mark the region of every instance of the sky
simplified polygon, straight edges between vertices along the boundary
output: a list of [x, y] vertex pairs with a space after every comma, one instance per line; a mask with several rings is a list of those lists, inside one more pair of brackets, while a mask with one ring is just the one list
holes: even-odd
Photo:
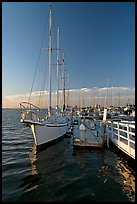
[[[55, 32], [53, 40], [53, 48], [56, 47], [56, 43], [54, 39], [56, 35], [58, 24], [60, 28], [60, 54], [61, 56], [63, 51], [65, 55], [65, 72], [68, 77], [69, 75], [69, 89], [80, 89], [84, 87], [89, 88], [97, 87], [99, 88], [106, 87], [109, 80], [109, 87], [128, 87], [134, 89], [135, 85], [135, 2], [52, 2], [53, 20], [53, 25], [52, 30]], [[15, 105], [15, 95], [19, 99], [21, 94], [24, 96], [28, 97], [31, 87], [36, 67], [44, 31], [45, 29], [45, 36], [43, 46], [48, 48], [49, 2], [3, 2], [2, 5], [2, 97], [3, 107], [12, 107], [14, 101], [14, 107], [19, 105]], [[45, 52], [43, 52], [41, 59], [44, 59], [40, 66], [44, 66]], [[9, 102], [5, 100], [11, 96], [14, 96]], [[53, 82], [55, 87], [55, 78]], [[38, 91], [35, 87], [34, 91]], [[55, 55], [54, 57], [54, 64], [55, 62]]]

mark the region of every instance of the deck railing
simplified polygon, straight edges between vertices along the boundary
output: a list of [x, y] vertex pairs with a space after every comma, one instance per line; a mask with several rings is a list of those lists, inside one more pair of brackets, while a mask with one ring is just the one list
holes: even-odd
[[32, 120], [37, 121], [38, 117], [38, 113], [40, 110], [38, 107], [28, 102], [22, 102], [20, 103], [21, 113], [22, 111], [21, 117], [24, 121], [24, 119], [28, 119]]
[[119, 148], [134, 159], [135, 159], [135, 124], [128, 123], [119, 121], [107, 121], [106, 126], [106, 133], [108, 138]]

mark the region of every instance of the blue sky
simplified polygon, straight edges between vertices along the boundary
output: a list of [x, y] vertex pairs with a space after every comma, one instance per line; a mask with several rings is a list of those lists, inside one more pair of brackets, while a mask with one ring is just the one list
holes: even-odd
[[[53, 26], [55, 29], [59, 23], [61, 34], [60, 44], [61, 48], [65, 53], [66, 70], [68, 70], [70, 78], [70, 88], [78, 89], [84, 87], [90, 88], [95, 87], [106, 87], [108, 78], [110, 86], [135, 87], [135, 2], [56, 2], [52, 3], [53, 13]], [[2, 5], [2, 92], [4, 96], [29, 93], [31, 86], [37, 61], [44, 30], [45, 26], [48, 33], [49, 2], [3, 2]]]

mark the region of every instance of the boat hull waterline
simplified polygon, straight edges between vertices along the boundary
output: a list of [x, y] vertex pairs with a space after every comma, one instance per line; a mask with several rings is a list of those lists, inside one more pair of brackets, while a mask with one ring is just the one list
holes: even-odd
[[31, 127], [32, 133], [33, 133], [34, 141], [35, 144], [38, 150], [39, 147], [46, 146], [47, 143], [47, 147], [50, 143], [57, 141], [63, 137], [67, 132], [69, 128], [69, 127], [68, 123], [54, 124], [43, 124], [39, 122], [35, 122], [30, 120], [21, 120], [21, 122], [26, 124]]

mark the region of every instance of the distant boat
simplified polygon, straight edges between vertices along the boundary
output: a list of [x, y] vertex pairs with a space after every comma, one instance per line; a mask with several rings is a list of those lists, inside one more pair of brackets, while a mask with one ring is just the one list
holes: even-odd
[[[64, 98], [63, 104], [63, 108], [62, 112], [58, 107], [58, 103], [56, 109], [52, 109], [51, 105], [52, 100], [51, 93], [51, 54], [52, 50], [51, 43], [52, 23], [52, 9], [51, 4], [50, 2], [50, 6], [49, 27], [49, 46], [47, 50], [49, 55], [49, 105], [47, 118], [40, 118], [38, 114], [40, 110], [40, 108], [36, 106], [29, 102], [22, 102], [20, 103], [20, 107], [22, 111], [22, 115], [21, 122], [27, 125], [32, 128], [31, 129], [34, 137], [34, 142], [37, 148], [38, 149], [39, 149], [44, 146], [52, 143], [58, 140], [64, 136], [67, 132], [69, 129], [70, 125], [70, 121], [66, 113], [65, 104], [65, 93], [64, 80], [63, 83], [63, 100]], [[64, 67], [64, 54], [62, 61]], [[58, 62], [58, 55], [57, 57], [57, 64]], [[59, 50], [58, 46], [56, 50]], [[57, 94], [58, 92], [58, 86], [57, 88]], [[64, 75], [62, 78], [65, 79]], [[58, 97], [58, 93], [57, 96]], [[58, 102], [58, 98], [57, 99]]]

